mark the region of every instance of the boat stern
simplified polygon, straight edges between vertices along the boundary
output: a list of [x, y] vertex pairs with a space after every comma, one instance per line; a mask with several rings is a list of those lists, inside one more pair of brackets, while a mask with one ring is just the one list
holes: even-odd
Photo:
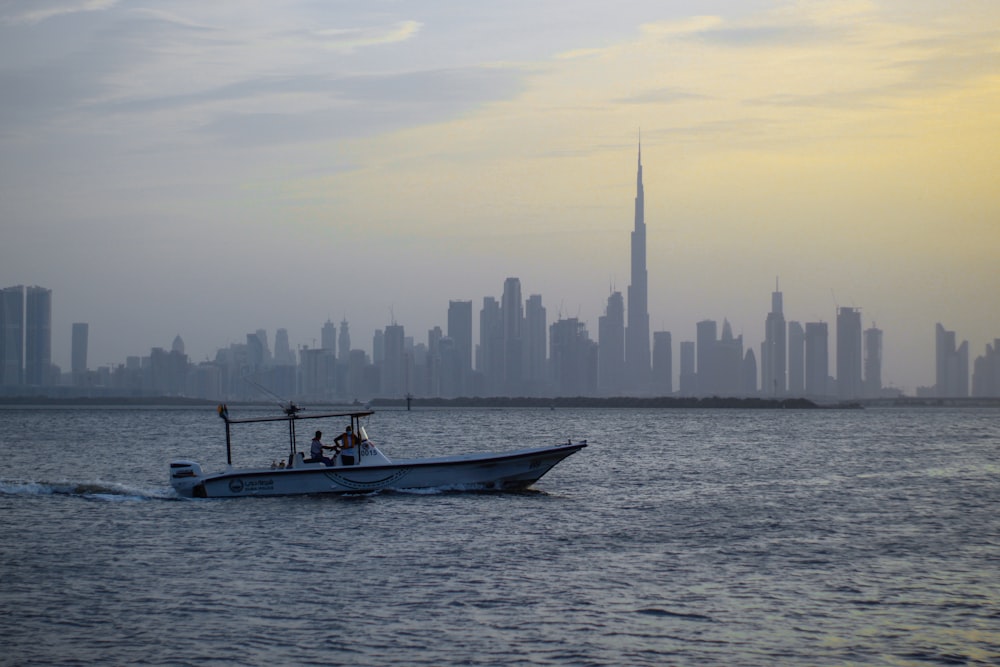
[[203, 473], [200, 465], [196, 462], [188, 460], [175, 460], [170, 463], [170, 483], [178, 494], [185, 497], [204, 497]]

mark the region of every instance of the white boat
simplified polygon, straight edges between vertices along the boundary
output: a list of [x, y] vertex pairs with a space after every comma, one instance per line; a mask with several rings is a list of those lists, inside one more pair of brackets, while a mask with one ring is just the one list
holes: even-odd
[[[289, 403], [281, 416], [230, 419], [226, 405], [220, 405], [218, 411], [226, 426], [227, 467], [223, 471], [205, 474], [199, 463], [191, 460], [175, 460], [169, 463], [170, 483], [182, 497], [211, 498], [313, 494], [354, 494], [388, 490], [438, 489], [443, 490], [520, 490], [529, 487], [562, 460], [587, 446], [586, 441], [568, 442], [560, 445], [495, 453], [478, 453], [430, 458], [390, 460], [368, 437], [360, 419], [373, 415], [372, 411], [340, 413], [304, 414], [298, 406]], [[269, 467], [237, 468], [232, 465], [232, 425], [287, 421], [289, 436], [289, 451], [287, 459]], [[298, 421], [317, 419], [348, 419], [360, 441], [354, 463], [346, 466], [339, 453], [327, 462], [313, 461], [297, 450], [295, 428]]]

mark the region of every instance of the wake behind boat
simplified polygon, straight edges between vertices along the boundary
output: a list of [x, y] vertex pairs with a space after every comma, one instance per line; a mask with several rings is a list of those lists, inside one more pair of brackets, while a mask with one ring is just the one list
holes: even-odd
[[[178, 494], [185, 497], [208, 498], [312, 494], [345, 494], [389, 490], [443, 489], [470, 490], [520, 490], [529, 487], [563, 459], [587, 446], [586, 441], [570, 442], [560, 445], [498, 453], [469, 454], [431, 458], [390, 460], [369, 438], [360, 420], [375, 413], [368, 411], [340, 413], [302, 414], [301, 408], [290, 403], [284, 409], [284, 415], [236, 419], [230, 418], [227, 406], [220, 404], [218, 412], [226, 424], [227, 469], [205, 475], [199, 463], [191, 460], [175, 460], [170, 463], [170, 482]], [[279, 421], [288, 422], [289, 446], [287, 461], [283, 458], [280, 466], [257, 468], [235, 468], [232, 464], [232, 425]], [[334, 457], [308, 457], [296, 447], [296, 423], [303, 420], [340, 419], [349, 419], [351, 426], [345, 448], [337, 445]]]

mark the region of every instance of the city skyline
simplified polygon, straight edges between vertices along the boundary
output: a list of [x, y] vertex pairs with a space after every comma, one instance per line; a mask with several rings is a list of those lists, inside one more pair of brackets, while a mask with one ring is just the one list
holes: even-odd
[[1000, 5], [966, 5], [944, 12], [910, 3], [742, 2], [554, 6], [468, 6], [458, 14], [442, 4], [301, 3], [192, 5], [168, 0], [150, 11], [123, 2], [8, 2], [0, 12], [0, 81], [8, 92], [0, 106], [0, 285], [42, 285], [53, 291], [52, 362], [70, 368], [71, 323], [89, 322], [90, 366], [116, 363], [182, 336], [194, 361], [258, 328], [286, 328], [292, 344], [315, 345], [323, 322], [349, 320], [356, 342], [395, 320], [417, 335], [445, 322], [448, 300], [500, 299], [504, 279], [518, 276], [524, 295], [541, 294], [551, 322], [561, 316], [585, 321], [593, 338], [609, 294], [633, 285], [628, 231], [636, 229], [636, 135], [641, 127], [649, 330], [672, 332], [674, 378], [681, 368], [680, 344], [694, 340], [698, 321], [726, 319], [760, 366], [769, 291], [780, 277], [785, 321], [827, 322], [832, 346], [838, 308], [860, 308], [863, 329], [876, 324], [882, 336], [882, 382], [910, 392], [935, 382], [935, 326], [939, 321], [980, 355], [1000, 327], [998, 148]]
[[[60, 368], [51, 358], [52, 290], [38, 286], [11, 286], [0, 290], [0, 391], [65, 388], [158, 395], [176, 395], [223, 400], [245, 397], [259, 389], [308, 400], [356, 398], [492, 396], [716, 396], [805, 397], [823, 401], [883, 398], [906, 395], [904, 389], [882, 383], [883, 331], [874, 325], [862, 331], [860, 309], [838, 307], [835, 338], [830, 337], [827, 322], [790, 322], [780, 328], [783, 295], [776, 287], [765, 323], [765, 339], [760, 345], [760, 370], [753, 345], [745, 347], [743, 334], [734, 335], [730, 322], [707, 319], [696, 323], [696, 340], [681, 341], [675, 353], [669, 331], [654, 331], [649, 373], [633, 378], [625, 354], [625, 308], [621, 292], [612, 292], [594, 338], [583, 321], [561, 317], [549, 323], [541, 294], [522, 299], [519, 278], [506, 278], [501, 300], [483, 296], [478, 336], [474, 335], [472, 301], [449, 301], [446, 330], [437, 324], [422, 338], [395, 321], [373, 332], [369, 349], [352, 344], [347, 318], [338, 327], [329, 319], [320, 327], [320, 345], [291, 347], [286, 328], [276, 328], [272, 350], [266, 328], [246, 333], [244, 342], [217, 348], [214, 356], [201, 361], [189, 359], [182, 336], [176, 334], [170, 347], [152, 346], [149, 355], [130, 355], [120, 363], [91, 368], [88, 362], [89, 323], [72, 323], [71, 369]], [[1000, 337], [987, 344], [971, 366], [969, 344], [937, 322], [933, 355], [935, 381], [915, 388], [917, 398], [1000, 397]], [[781, 348], [781, 362], [773, 361]]]

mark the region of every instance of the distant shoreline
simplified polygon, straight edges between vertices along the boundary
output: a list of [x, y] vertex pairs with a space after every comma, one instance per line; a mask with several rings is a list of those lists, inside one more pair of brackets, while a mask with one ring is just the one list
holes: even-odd
[[[298, 404], [304, 407], [315, 406], [335, 406], [346, 411], [371, 407], [397, 409], [416, 408], [606, 408], [683, 409], [737, 409], [760, 410], [787, 409], [805, 410], [828, 409], [859, 409], [875, 407], [901, 407], [912, 408], [935, 407], [983, 407], [1000, 408], [1000, 398], [920, 398], [866, 399], [837, 403], [819, 403], [803, 398], [772, 399], [725, 397], [464, 397], [451, 399], [435, 398], [390, 399], [378, 398], [364, 404], [305, 401]], [[110, 407], [216, 407], [220, 401], [185, 397], [155, 396], [144, 397], [124, 396], [76, 397], [75, 396], [0, 396], [0, 407]], [[229, 401], [229, 405], [272, 407], [276, 405], [274, 401]]]
[[[415, 398], [409, 400], [409, 407], [462, 408], [480, 407], [489, 408], [717, 408], [743, 409], [819, 409], [823, 407], [861, 407], [856, 404], [832, 406], [822, 406], [802, 398], [774, 400], [755, 398], [686, 397], [682, 398], [664, 397], [612, 397], [606, 398], [582, 397], [464, 397], [455, 399]], [[171, 407], [215, 407], [219, 401], [179, 397], [66, 397], [21, 396], [17, 397], [0, 397], [0, 406], [44, 407], [48, 406], [103, 407], [111, 406], [132, 407], [152, 406]], [[346, 410], [365, 407], [380, 408], [407, 408], [408, 399], [374, 399], [367, 404], [344, 404]], [[230, 405], [272, 406], [274, 401], [232, 401]], [[331, 403], [303, 402], [301, 406], [320, 405], [331, 405]]]

